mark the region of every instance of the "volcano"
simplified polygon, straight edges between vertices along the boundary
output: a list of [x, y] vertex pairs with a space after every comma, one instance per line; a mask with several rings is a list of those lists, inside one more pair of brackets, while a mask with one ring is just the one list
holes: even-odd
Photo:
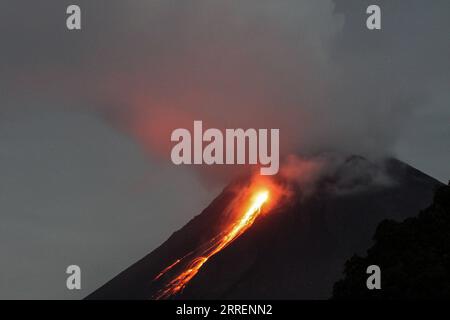
[[[372, 243], [372, 237], [378, 224], [387, 218], [399, 221], [416, 214], [431, 203], [434, 193], [440, 182], [396, 159], [388, 159], [379, 164], [353, 155], [344, 161], [329, 174], [322, 177], [312, 194], [306, 197], [300, 188], [294, 188], [289, 200], [272, 207], [269, 213], [255, 217], [255, 212], [264, 211], [265, 198], [258, 205], [244, 210], [246, 216], [233, 225], [224, 234], [223, 225], [229, 225], [229, 205], [236, 199], [238, 191], [248, 184], [250, 178], [244, 177], [226, 187], [218, 197], [204, 210], [159, 247], [89, 295], [87, 299], [304, 299], [327, 299], [331, 296], [334, 283], [341, 278], [345, 261], [354, 254], [363, 254]], [[245, 229], [235, 229], [244, 223]], [[389, 178], [380, 179], [381, 175]]]

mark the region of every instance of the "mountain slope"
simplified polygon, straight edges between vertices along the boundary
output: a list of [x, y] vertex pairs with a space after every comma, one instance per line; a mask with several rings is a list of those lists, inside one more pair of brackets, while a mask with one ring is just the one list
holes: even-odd
[[[340, 278], [345, 260], [354, 253], [361, 253], [372, 244], [371, 238], [378, 223], [385, 218], [401, 220], [428, 206], [431, 202], [434, 190], [440, 183], [408, 165], [393, 159], [388, 160], [382, 168], [360, 157], [350, 157], [330, 175], [323, 178], [313, 195], [305, 199], [296, 194], [291, 203], [257, 219], [253, 226], [227, 247], [209, 259], [177, 298], [192, 299], [238, 298], [249, 299], [305, 299], [330, 298], [334, 281]], [[235, 194], [231, 184], [199, 215], [174, 234], [162, 245], [87, 297], [87, 299], [151, 299], [162, 286], [162, 281], [152, 281], [161, 271], [218, 233], [224, 218], [222, 213]], [[370, 184], [380, 171], [386, 172], [392, 181], [388, 183]], [[245, 183], [244, 179], [233, 184]]]

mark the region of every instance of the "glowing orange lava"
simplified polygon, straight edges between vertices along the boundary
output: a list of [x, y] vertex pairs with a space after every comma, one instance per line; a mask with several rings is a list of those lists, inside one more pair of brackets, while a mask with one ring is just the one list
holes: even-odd
[[[166, 299], [180, 292], [187, 284], [198, 272], [202, 266], [206, 263], [208, 259], [223, 249], [248, 229], [253, 223], [261, 211], [261, 207], [266, 203], [269, 198], [269, 191], [264, 189], [255, 193], [247, 210], [240, 216], [236, 222], [231, 225], [229, 229], [225, 231], [211, 241], [210, 245], [188, 263], [184, 271], [183, 271], [165, 285], [164, 288], [159, 291], [154, 298], [159, 299]], [[183, 259], [178, 259], [158, 274], [154, 280], [158, 280], [166, 273], [176, 265], [180, 263]]]

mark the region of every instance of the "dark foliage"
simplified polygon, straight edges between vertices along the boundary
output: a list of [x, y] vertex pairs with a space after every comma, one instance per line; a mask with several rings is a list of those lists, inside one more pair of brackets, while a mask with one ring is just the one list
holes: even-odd
[[[344, 279], [337, 282], [334, 286], [333, 299], [423, 299], [450, 298], [450, 186], [443, 186], [436, 190], [433, 203], [430, 207], [422, 211], [417, 217], [409, 218], [400, 223], [390, 220], [384, 220], [378, 226], [374, 237], [375, 243], [367, 252], [367, 257], [362, 257], [355, 255], [345, 263]], [[366, 281], [369, 276], [366, 272], [368, 266], [375, 264], [381, 268], [381, 290], [367, 290]]]

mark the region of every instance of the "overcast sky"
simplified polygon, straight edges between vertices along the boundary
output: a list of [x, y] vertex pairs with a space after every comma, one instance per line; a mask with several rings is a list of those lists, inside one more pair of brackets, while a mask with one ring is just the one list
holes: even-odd
[[[221, 128], [230, 127], [280, 128], [281, 154], [335, 151], [361, 154], [370, 157], [395, 156], [443, 182], [450, 178], [450, 1], [331, 1], [269, 0], [223, 1], [117, 0], [75, 1], [82, 8], [82, 31], [68, 31], [65, 26], [65, 8], [74, 2], [54, 0], [0, 2], [0, 298], [81, 298], [152, 250], [206, 206], [227, 182], [228, 173], [174, 166], [169, 162], [171, 130], [181, 126], [190, 127], [193, 120], [203, 120], [210, 126]], [[68, 291], [65, 286], [65, 268], [70, 264], [81, 265], [83, 278], [82, 291]], [[382, 7], [382, 31], [368, 31], [365, 26], [366, 7], [376, 2]]]

